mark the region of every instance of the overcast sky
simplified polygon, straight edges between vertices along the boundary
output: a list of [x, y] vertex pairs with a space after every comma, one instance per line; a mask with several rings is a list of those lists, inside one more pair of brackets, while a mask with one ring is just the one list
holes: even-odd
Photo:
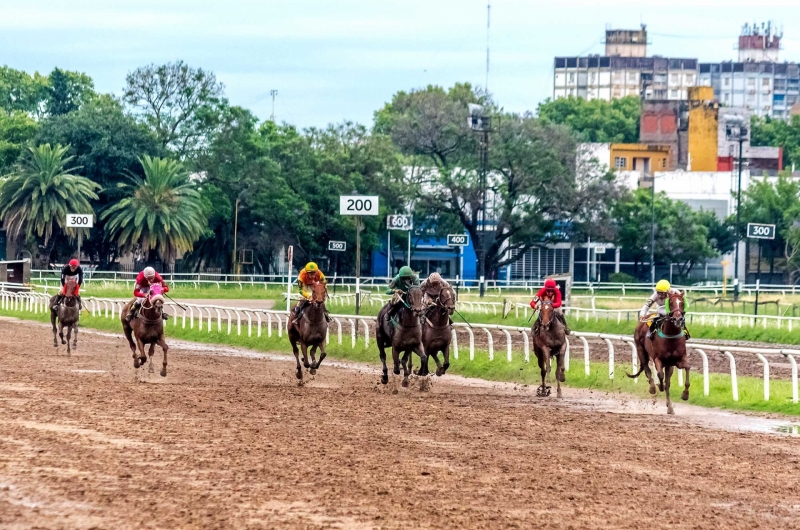
[[[215, 72], [232, 103], [249, 108], [265, 120], [271, 113], [270, 89], [277, 89], [276, 118], [305, 128], [346, 120], [371, 123], [373, 113], [396, 92], [433, 84], [448, 86], [458, 81], [485, 84], [486, 0], [126, 0], [0, 0], [0, 64], [28, 71], [50, 72], [54, 66], [89, 73], [100, 91], [120, 94], [126, 73], [140, 65], [180, 60]], [[491, 58], [489, 89], [506, 109], [516, 111], [533, 110], [540, 101], [551, 95], [553, 56], [603, 53], [602, 39], [607, 24], [617, 29], [637, 28], [642, 21], [649, 27], [652, 54], [712, 61], [736, 59], [735, 42], [743, 23], [772, 20], [785, 29], [783, 60], [800, 61], [800, 0], [675, 0], [665, 3], [624, 0], [492, 0], [490, 40]]]

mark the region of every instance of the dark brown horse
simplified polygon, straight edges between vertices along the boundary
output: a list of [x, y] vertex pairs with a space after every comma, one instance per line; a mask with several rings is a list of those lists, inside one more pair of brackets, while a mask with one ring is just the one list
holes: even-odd
[[[325, 345], [327, 336], [328, 326], [326, 315], [325, 301], [328, 295], [326, 285], [321, 283], [315, 283], [311, 290], [311, 298], [306, 305], [300, 318], [295, 325], [294, 318], [290, 317], [287, 323], [287, 332], [297, 363], [296, 378], [302, 380], [303, 376], [299, 358], [298, 341], [302, 349], [303, 363], [313, 376], [326, 356]], [[320, 359], [316, 362], [315, 353], [318, 347], [320, 351]], [[309, 364], [307, 355], [309, 346], [312, 363]]]
[[[450, 347], [452, 339], [452, 327], [450, 323], [450, 318], [455, 309], [455, 294], [451, 288], [444, 288], [427, 309], [423, 318], [422, 341], [427, 358], [433, 357], [437, 366], [436, 375], [440, 376], [445, 374], [450, 365]], [[439, 351], [443, 354], [444, 364], [440, 363], [438, 356]], [[427, 363], [424, 368], [424, 372], [428, 372]]]
[[677, 292], [668, 295], [665, 306], [667, 315], [651, 339], [647, 337], [649, 328], [646, 320], [640, 321], [635, 331], [634, 342], [637, 350], [639, 365], [639, 371], [635, 374], [625, 374], [632, 378], [638, 377], [644, 371], [650, 385], [650, 393], [655, 395], [656, 391], [649, 363], [652, 359], [655, 366], [659, 380], [659, 390], [664, 391], [666, 395], [668, 414], [674, 414], [673, 407], [670, 396], [670, 379], [675, 368], [685, 369], [685, 388], [681, 396], [681, 400], [688, 401], [690, 384], [689, 379], [690, 367], [687, 356], [686, 339], [684, 331], [685, 317], [684, 297], [682, 293]]
[[402, 386], [407, 388], [410, 367], [408, 361], [412, 352], [416, 353], [420, 356], [421, 368], [418, 375], [428, 376], [427, 357], [422, 341], [422, 326], [420, 318], [425, 309], [423, 302], [423, 293], [419, 287], [412, 287], [407, 294], [402, 295], [402, 305], [393, 318], [387, 316], [392, 303], [385, 304], [377, 316], [376, 339], [383, 367], [382, 384], [386, 385], [388, 381], [388, 371], [386, 359], [385, 347], [391, 347], [394, 367], [392, 372], [396, 375], [400, 375], [400, 352], [403, 352], [402, 362], [404, 374]]
[[[151, 363], [149, 372], [153, 372], [152, 361], [156, 344], [160, 346], [163, 352], [163, 365], [160, 374], [164, 378], [167, 374], [167, 359], [168, 347], [165, 341], [164, 333], [163, 314], [164, 298], [159, 294], [155, 294], [144, 299], [135, 317], [128, 322], [125, 317], [134, 301], [127, 303], [120, 315], [124, 333], [133, 354], [134, 368], [137, 369], [146, 363], [149, 355]], [[147, 356], [144, 350], [146, 345], [150, 346]], [[137, 356], [137, 347], [139, 352]]]
[[[71, 355], [71, 349], [77, 349], [78, 325], [80, 314], [80, 310], [78, 301], [74, 294], [74, 288], [67, 288], [68, 294], [63, 297], [60, 304], [55, 305], [56, 296], [51, 297], [50, 301], [51, 315], [51, 321], [53, 333], [54, 347], [58, 347], [57, 333], [63, 344], [67, 345], [67, 354]], [[64, 334], [64, 328], [67, 327], [67, 336], [65, 341]], [[70, 341], [74, 330], [74, 339], [70, 348]]]
[[537, 390], [537, 396], [549, 396], [551, 391], [551, 383], [550, 379], [551, 369], [551, 358], [556, 356], [557, 364], [556, 374], [557, 388], [557, 397], [562, 398], [560, 383], [565, 381], [565, 364], [563, 348], [567, 341], [564, 324], [561, 319], [557, 317], [551, 301], [542, 300], [539, 317], [538, 332], [534, 333], [534, 350], [541, 372], [542, 384]]

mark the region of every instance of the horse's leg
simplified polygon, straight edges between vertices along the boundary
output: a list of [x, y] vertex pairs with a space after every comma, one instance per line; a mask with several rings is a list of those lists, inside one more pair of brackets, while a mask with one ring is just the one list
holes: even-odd
[[56, 321], [57, 317], [56, 313], [51, 310], [51, 321], [53, 333], [54, 348], [58, 346], [57, 335], [58, 332], [57, 327]]
[[61, 340], [62, 345], [66, 344], [66, 342], [64, 339], [64, 329], [65, 325], [59, 320], [59, 336]]
[[310, 365], [310, 374], [315, 376], [316, 372], [316, 364], [317, 366], [315, 353], [318, 346], [316, 345], [312, 345], [310, 349], [311, 364]]
[[68, 325], [70, 326], [66, 326], [67, 330], [66, 342], [67, 348], [67, 354], [70, 355], [71, 353], [71, 343], [72, 325]]
[[687, 363], [685, 370], [685, 387], [682, 393], [681, 398], [682, 400], [687, 401], [689, 397], [690, 377], [690, 368]]
[[562, 392], [560, 384], [565, 381], [564, 370], [565, 361], [563, 352], [556, 356], [557, 362], [556, 378], [557, 382], [557, 397], [562, 399]]
[[320, 368], [322, 362], [326, 356], [326, 352], [325, 349], [326, 347], [324, 339], [319, 345], [320, 355], [319, 359], [316, 363], [316, 369]]
[[144, 344], [138, 336], [136, 338], [138, 356], [137, 354], [134, 364], [136, 368], [143, 366], [146, 363], [147, 357], [144, 350]]
[[550, 395], [551, 381], [551, 351], [549, 347], [543, 348], [545, 360], [545, 367], [546, 371], [545, 376], [545, 387], [546, 395]]
[[77, 322], [73, 324], [74, 337], [72, 347], [75, 351], [77, 349], [78, 331], [79, 327]]
[[415, 350], [420, 357], [421, 364], [420, 375], [425, 376], [429, 376], [428, 360], [428, 356], [425, 350], [424, 345], [420, 342], [417, 350]]
[[545, 385], [545, 377], [546, 373], [544, 351], [540, 349], [537, 351], [535, 350], [537, 361], [539, 367], [542, 380], [542, 384], [537, 390], [537, 395], [541, 396], [544, 395]]
[[382, 341], [378, 339], [377, 344], [378, 342], [379, 355], [382, 365], [382, 372], [381, 383], [384, 385], [388, 384], [388, 369], [386, 361], [386, 356], [385, 347]]
[[428, 355], [429, 359], [432, 355], [434, 361], [437, 366], [436, 375], [439, 376], [443, 375], [444, 371], [444, 370], [443, 366], [439, 359], [438, 355], [439, 351], [433, 351], [432, 353]]
[[148, 354], [149, 360], [148, 364], [149, 368], [148, 369], [148, 373], [154, 373], [153, 362], [153, 358], [155, 350], [156, 344], [157, 343], [151, 343], [149, 349]]
[[411, 356], [411, 350], [407, 350], [403, 352], [402, 362], [403, 372], [404, 377], [402, 383], [402, 387], [408, 387], [409, 383], [408, 378], [410, 373], [409, 366], [410, 363], [409, 360]]
[[308, 369], [310, 365], [308, 361], [308, 347], [305, 343], [301, 341], [301, 344], [300, 344], [302, 352], [303, 362], [303, 366]]
[[290, 341], [293, 353], [296, 359], [296, 378], [302, 380], [303, 376], [302, 374], [302, 370], [299, 358], [299, 350], [297, 344], [297, 338], [292, 334], [290, 334]]
[[649, 384], [649, 393], [654, 396], [657, 393], [652, 375], [652, 372], [650, 368], [650, 359], [645, 349], [642, 345], [637, 342], [636, 345], [638, 357], [638, 360], [644, 372]]
[[393, 371], [394, 375], [400, 375], [400, 353], [398, 349], [393, 345], [392, 345]]
[[442, 375], [446, 373], [447, 369], [449, 369], [450, 365], [450, 351], [451, 343], [448, 341], [447, 345], [443, 352], [444, 362], [442, 369]]
[[664, 383], [664, 376], [665, 378], [664, 370], [664, 366], [660, 358], [656, 357], [654, 361], [659, 381], [658, 387], [660, 392], [665, 390]]
[[674, 411], [670, 396], [670, 386], [671, 378], [674, 368], [675, 367], [670, 365], [665, 367], [665, 389], [667, 405], [667, 411], [670, 415], [674, 414]]
[[161, 348], [163, 352], [163, 360], [162, 369], [160, 373], [161, 377], [166, 377], [167, 373], [167, 356], [169, 348], [165, 340], [162, 335], [159, 339], [157, 343]]

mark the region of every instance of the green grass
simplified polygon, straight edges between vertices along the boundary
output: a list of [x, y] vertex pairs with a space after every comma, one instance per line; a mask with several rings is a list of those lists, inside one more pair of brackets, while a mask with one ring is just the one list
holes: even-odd
[[[740, 401], [732, 401], [730, 376], [723, 374], [710, 374], [710, 396], [703, 396], [702, 374], [692, 371], [689, 403], [707, 407], [800, 415], [800, 405], [791, 403], [791, 381], [771, 380], [771, 399], [767, 402], [763, 400], [763, 382], [761, 378], [738, 377]], [[469, 361], [469, 350], [460, 344], [460, 359], [451, 359], [450, 373], [489, 380], [536, 386], [540, 385], [540, 373], [534, 357], [531, 363], [525, 363], [520, 353], [515, 350], [512, 362], [507, 362], [504, 348], [498, 348], [494, 360], [490, 362], [486, 351], [476, 351], [474, 361]], [[598, 390], [613, 393], [625, 393], [644, 398], [649, 397], [647, 382], [642, 374], [637, 385], [623, 373], [630, 370], [630, 355], [627, 350], [618, 356], [613, 380], [608, 379], [608, 363], [592, 362], [589, 377], [584, 374], [582, 355], [574, 350], [565, 386]], [[226, 321], [221, 332], [182, 328], [179, 320], [176, 326], [170, 320], [166, 331], [169, 338], [246, 348], [263, 352], [291, 352], [285, 333], [279, 339], [273, 326], [273, 337], [267, 337], [266, 324], [262, 330], [262, 337], [257, 337], [254, 324], [252, 337], [248, 337], [246, 324], [242, 326], [242, 336], [236, 335], [235, 324], [230, 335], [226, 334]], [[343, 331], [343, 345], [339, 346], [334, 335], [327, 352], [331, 358], [371, 363], [374, 367], [379, 365], [378, 353], [373, 339], [366, 350], [363, 345], [363, 335], [360, 335], [355, 350], [350, 347], [350, 335], [348, 329]], [[121, 326], [118, 319], [92, 317], [84, 313], [80, 326], [111, 332], [121, 332]], [[45, 322], [49, 320], [49, 315], [0, 310], [1, 315]], [[682, 388], [677, 388], [677, 376], [673, 377], [673, 399], [678, 402]], [[659, 399], [663, 405], [663, 395]]]

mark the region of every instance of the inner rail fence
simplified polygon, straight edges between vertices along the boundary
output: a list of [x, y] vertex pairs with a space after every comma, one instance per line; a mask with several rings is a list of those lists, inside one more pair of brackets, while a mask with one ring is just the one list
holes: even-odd
[[[167, 302], [173, 316], [166, 324], [167, 328], [195, 329], [210, 333], [216, 328], [217, 333], [242, 335], [244, 327], [248, 337], [276, 336], [282, 339], [289, 314], [285, 311], [186, 303], [179, 305]], [[687, 344], [687, 349], [698, 353], [702, 360], [703, 392], [706, 397], [710, 394], [709, 363], [706, 350], [719, 352], [729, 360], [732, 400], [739, 401], [738, 381], [735, 355], [758, 359], [763, 366], [763, 400], [770, 401], [770, 364], [766, 356], [778, 356], [788, 361], [791, 369], [792, 403], [799, 403], [797, 357], [800, 350], [719, 345], [690, 340]], [[457, 324], [453, 325], [452, 354], [456, 360], [464, 349], [459, 347], [459, 335], [467, 337], [469, 361], [474, 361], [476, 354], [476, 334], [485, 336], [488, 359], [492, 363], [495, 358], [495, 337], [493, 332], [501, 334], [505, 340], [505, 360], [510, 363], [521, 355], [526, 363], [530, 362], [531, 344], [530, 328], [490, 324]], [[616, 347], [630, 350], [632, 373], [638, 371], [638, 356], [632, 336], [599, 333], [573, 332], [565, 348], [565, 369], [569, 372], [571, 351], [574, 344], [583, 351], [583, 368], [586, 376], [591, 375], [590, 353], [593, 349], [604, 348], [608, 356], [608, 378], [614, 380], [616, 365]], [[374, 338], [375, 317], [333, 314], [327, 337], [329, 345], [333, 335], [338, 345], [343, 345], [345, 333], [349, 330], [350, 348], [355, 349], [360, 345], [367, 349]], [[41, 293], [0, 291], [0, 310], [21, 315], [49, 313], [49, 296]], [[129, 300], [90, 297], [84, 301], [92, 316], [100, 318], [120, 318], [123, 307]], [[684, 372], [678, 369], [678, 385], [682, 387]]]

